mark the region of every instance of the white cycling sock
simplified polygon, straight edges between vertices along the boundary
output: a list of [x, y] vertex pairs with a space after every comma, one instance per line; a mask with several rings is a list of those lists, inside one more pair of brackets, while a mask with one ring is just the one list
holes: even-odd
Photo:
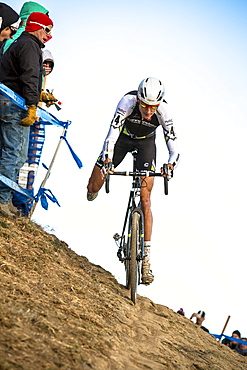
[[145, 262], [149, 262], [150, 258], [150, 244], [147, 244], [151, 242], [144, 242], [144, 246], [145, 258]]

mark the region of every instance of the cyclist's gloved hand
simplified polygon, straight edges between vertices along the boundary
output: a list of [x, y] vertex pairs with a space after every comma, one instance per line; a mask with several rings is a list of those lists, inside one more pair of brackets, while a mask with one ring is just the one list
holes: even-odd
[[109, 163], [104, 163], [103, 167], [101, 169], [101, 173], [103, 180], [106, 177], [107, 173], [112, 174], [114, 173], [114, 164], [111, 162], [107, 162]]
[[168, 163], [169, 164], [164, 164], [162, 168], [160, 169], [161, 171], [161, 175], [162, 173], [163, 177], [167, 177], [167, 180], [169, 180], [173, 177], [173, 173], [174, 167], [172, 164]]

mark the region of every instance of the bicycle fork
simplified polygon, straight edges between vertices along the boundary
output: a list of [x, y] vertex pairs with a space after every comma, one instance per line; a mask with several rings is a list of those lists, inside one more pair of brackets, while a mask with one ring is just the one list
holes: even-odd
[[[128, 251], [130, 250], [130, 242], [132, 234], [132, 222], [131, 222], [133, 215], [134, 212], [137, 212], [139, 215], [139, 235], [137, 249], [137, 260], [140, 261], [144, 258], [144, 218], [142, 210], [138, 207], [132, 210], [129, 215], [129, 223], [128, 227], [127, 242], [125, 239], [125, 226], [123, 230], [122, 236], [120, 236], [117, 232], [113, 237], [118, 247], [118, 250], [117, 255], [120, 261], [122, 262], [130, 258]], [[126, 223], [125, 221], [125, 225], [126, 227]]]
[[[132, 190], [130, 193], [127, 209], [125, 216], [123, 228], [121, 237], [118, 233], [114, 234], [114, 236], [113, 237], [118, 247], [118, 250], [117, 255], [120, 261], [123, 262], [127, 259], [129, 259], [127, 255], [127, 250], [128, 244], [127, 246], [128, 240], [128, 238], [127, 237], [127, 244], [125, 238], [125, 233], [127, 222], [131, 214], [131, 209], [134, 208], [132, 202], [134, 192]], [[130, 230], [129, 229], [128, 232], [128, 236], [130, 232]]]

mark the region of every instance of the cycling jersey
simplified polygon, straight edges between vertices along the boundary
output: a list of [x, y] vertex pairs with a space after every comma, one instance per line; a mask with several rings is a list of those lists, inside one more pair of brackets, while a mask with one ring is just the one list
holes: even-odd
[[118, 104], [107, 135], [103, 145], [102, 151], [97, 163], [98, 164], [108, 158], [113, 159], [115, 145], [121, 132], [121, 139], [125, 135], [134, 140], [144, 140], [150, 137], [155, 138], [155, 130], [161, 125], [163, 129], [165, 140], [169, 153], [169, 158], [168, 163], [172, 163], [175, 167], [178, 162], [179, 155], [176, 143], [177, 138], [174, 131], [173, 120], [168, 111], [167, 107], [167, 103], [163, 101], [153, 115], [150, 120], [144, 119], [141, 114], [137, 100], [137, 91], [133, 91], [128, 93], [122, 98]]

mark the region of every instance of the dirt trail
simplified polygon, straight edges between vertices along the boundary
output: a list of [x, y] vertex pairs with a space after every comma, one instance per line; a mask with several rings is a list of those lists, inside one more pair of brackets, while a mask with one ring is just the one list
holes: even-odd
[[144, 369], [158, 370], [162, 369], [227, 370], [247, 370], [247, 359], [219, 343], [211, 336], [198, 327], [188, 319], [179, 315], [167, 307], [155, 304], [149, 299], [139, 296], [136, 306], [131, 302], [127, 290], [119, 284], [111, 274], [99, 266], [91, 264], [85, 257], [79, 256], [53, 235], [48, 234], [34, 223], [26, 220], [12, 220], [0, 218], [0, 282], [1, 286], [0, 303], [0, 370], [22, 369], [27, 370], [51, 370], [60, 369], [67, 370], [92, 369], [99, 370], [124, 369], [131, 370]]

